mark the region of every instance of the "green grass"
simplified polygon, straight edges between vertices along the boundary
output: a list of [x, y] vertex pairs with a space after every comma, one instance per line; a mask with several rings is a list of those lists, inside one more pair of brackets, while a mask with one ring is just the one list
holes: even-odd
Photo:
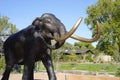
[[[58, 64], [54, 63], [55, 70], [83, 70], [88, 71], [101, 72], [105, 71], [106, 72], [115, 72], [118, 70], [116, 69], [120, 67], [120, 64], [114, 64], [108, 63], [100, 64], [90, 63], [86, 63], [82, 64], [84, 63], [69, 62], [59, 62]], [[42, 70], [46, 70], [45, 69], [43, 65], [41, 63], [39, 67], [40, 71]]]
[[118, 65], [116, 64], [88, 64], [74, 63], [59, 63], [58, 68], [58, 70], [80, 70], [93, 71], [100, 71], [113, 72], [117, 71]]

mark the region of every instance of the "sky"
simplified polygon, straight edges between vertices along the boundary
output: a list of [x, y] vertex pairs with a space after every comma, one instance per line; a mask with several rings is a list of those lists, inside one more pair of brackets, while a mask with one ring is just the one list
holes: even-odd
[[[69, 31], [75, 23], [79, 18], [80, 17], [84, 18], [83, 19], [79, 27], [74, 34], [78, 35], [82, 37], [89, 38], [91, 38], [92, 35], [90, 30], [87, 28], [90, 26], [86, 26], [84, 22], [84, 20], [87, 16], [86, 9], [90, 6], [96, 3], [99, 0], [1, 0], [0, 3], [0, 16], [5, 16], [9, 17], [9, 22], [10, 22], [16, 25], [17, 29], [19, 29], [20, 30], [25, 28], [32, 23], [32, 22], [36, 17], [40, 17], [42, 14], [46, 13], [50, 13], [54, 14], [57, 18], [61, 20], [61, 21], [65, 26], [67, 31]], [[71, 39], [67, 39], [66, 42], [68, 42], [72, 44], [74, 44], [74, 42], [79, 42], [75, 40]], [[97, 43], [93, 43], [94, 46]]]

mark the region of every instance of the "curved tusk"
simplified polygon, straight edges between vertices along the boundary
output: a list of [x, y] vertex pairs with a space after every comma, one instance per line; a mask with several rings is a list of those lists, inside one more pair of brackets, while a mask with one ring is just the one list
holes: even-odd
[[[80, 17], [76, 23], [72, 28], [66, 35], [65, 33], [65, 36], [59, 38], [55, 36], [55, 40], [57, 41], [61, 41], [61, 42], [65, 40], [71, 36], [76, 30], [80, 24], [82, 20], [82, 17]], [[55, 34], [53, 35], [58, 35], [56, 34]]]
[[84, 42], [93, 42], [97, 41], [100, 37], [100, 32], [101, 32], [98, 20], [96, 25], [97, 27], [97, 32], [96, 36], [92, 39], [83, 38], [75, 35], [71, 35], [71, 39], [72, 38], [76, 40], [78, 40]]

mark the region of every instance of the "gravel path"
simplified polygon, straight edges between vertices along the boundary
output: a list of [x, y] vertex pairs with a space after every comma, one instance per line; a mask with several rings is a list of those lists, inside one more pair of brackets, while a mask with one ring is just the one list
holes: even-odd
[[[80, 75], [70, 74], [60, 73], [56, 73], [57, 77], [57, 80], [120, 80], [120, 78], [113, 77], [103, 76], [86, 76]], [[48, 80], [47, 74], [45, 73], [35, 73], [34, 77], [35, 79], [33, 80]], [[11, 73], [10, 78], [9, 80], [21, 80], [22, 76], [22, 74], [12, 74]], [[0, 77], [1, 79], [1, 75]]]

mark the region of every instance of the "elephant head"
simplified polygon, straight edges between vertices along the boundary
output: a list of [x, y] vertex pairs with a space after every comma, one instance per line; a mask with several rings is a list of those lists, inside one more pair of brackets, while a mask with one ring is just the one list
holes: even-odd
[[97, 32], [98, 32], [96, 36], [92, 39], [83, 38], [78, 36], [74, 35], [73, 34], [78, 27], [82, 19], [83, 18], [79, 18], [79, 19], [69, 32], [67, 32], [65, 27], [63, 23], [57, 18], [52, 14], [48, 13], [43, 14], [42, 16], [35, 19], [32, 24], [33, 25], [37, 26], [36, 28], [40, 30], [38, 31], [40, 31], [42, 35], [45, 39], [47, 43], [51, 44], [51, 40], [53, 39], [56, 40], [55, 46], [54, 44], [52, 47], [52, 49], [56, 49], [60, 47], [64, 44], [65, 40], [70, 37], [77, 40], [85, 42], [93, 42], [98, 40], [100, 36], [100, 29], [98, 21], [97, 24]]

